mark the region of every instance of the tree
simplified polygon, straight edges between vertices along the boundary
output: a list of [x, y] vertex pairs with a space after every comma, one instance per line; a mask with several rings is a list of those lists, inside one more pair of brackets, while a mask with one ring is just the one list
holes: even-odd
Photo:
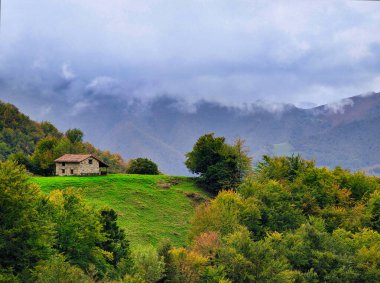
[[186, 154], [187, 159], [185, 162], [185, 164], [189, 170], [193, 173], [198, 174], [206, 173], [209, 167], [216, 164], [223, 159], [222, 153], [222, 149], [225, 144], [225, 137], [214, 137], [214, 133], [209, 133], [211, 134], [206, 134], [200, 137], [195, 144], [192, 151]]
[[70, 129], [66, 131], [65, 135], [70, 141], [72, 143], [82, 142], [83, 136], [84, 135], [82, 131], [80, 129], [74, 128], [75, 129]]
[[222, 189], [235, 189], [251, 169], [252, 158], [248, 157], [248, 153], [244, 145], [244, 141], [237, 139], [234, 145], [225, 144], [225, 137], [214, 137], [213, 132], [200, 137], [193, 147], [192, 151], [187, 153], [185, 164], [192, 173], [200, 174], [199, 183], [208, 190], [214, 193], [216, 193]]
[[43, 203], [43, 198], [38, 187], [29, 181], [26, 171], [22, 166], [10, 161], [0, 162], [0, 264], [0, 268], [11, 269], [16, 273], [26, 271], [34, 266], [39, 260], [48, 258], [52, 251], [53, 234], [52, 225], [40, 212], [44, 210]]
[[208, 202], [197, 207], [195, 214], [191, 221], [191, 226], [189, 236], [190, 239], [194, 239], [201, 234], [207, 232], [216, 232], [223, 236], [236, 230], [240, 227], [240, 219], [242, 207], [243, 205], [241, 197], [235, 192], [231, 191], [221, 191], [216, 198]]
[[85, 270], [93, 266], [95, 267], [94, 277], [103, 278], [108, 271], [112, 270], [112, 266], [107, 262], [107, 258], [112, 259], [113, 255], [112, 253], [104, 250], [100, 247], [102, 243], [107, 241], [106, 235], [102, 231], [102, 226], [100, 222], [99, 215], [88, 205], [84, 203], [80, 195], [72, 189], [68, 189], [63, 191], [59, 190], [55, 190], [50, 193], [48, 198], [50, 206], [49, 212], [55, 225], [56, 240], [54, 248], [64, 255], [72, 265], [76, 265]]
[[371, 194], [370, 198], [368, 202], [368, 210], [370, 213], [370, 226], [375, 230], [379, 232], [380, 232], [380, 190], [378, 190]]
[[136, 158], [138, 159], [133, 159], [129, 161], [126, 172], [129, 174], [138, 174], [153, 175], [157, 175], [161, 172], [159, 172], [157, 164], [152, 161], [152, 160], [145, 158]]
[[42, 121], [40, 125], [43, 131], [45, 136], [53, 136], [59, 138], [63, 137], [62, 136], [62, 132], [61, 134], [56, 127], [51, 123], [47, 121]]
[[102, 226], [102, 231], [105, 235], [106, 239], [99, 244], [101, 249], [112, 254], [112, 258], [109, 258], [107, 261], [114, 266], [115, 269], [118, 269], [117, 277], [123, 277], [126, 272], [130, 271], [132, 263], [129, 241], [126, 239], [126, 235], [123, 229], [121, 229], [117, 224], [117, 213], [112, 209], [105, 209], [100, 212], [100, 222]]
[[37, 172], [33, 172], [43, 175], [52, 175], [54, 172], [54, 160], [58, 157], [55, 152], [55, 148], [58, 143], [58, 139], [54, 137], [47, 137], [42, 139], [37, 143], [36, 148], [31, 158], [34, 166], [37, 168]]
[[64, 283], [90, 283], [91, 281], [84, 273], [81, 269], [75, 266], [70, 265], [66, 260], [64, 256], [59, 254], [53, 256], [47, 260], [39, 262], [34, 271], [35, 282], [42, 283], [53, 283], [57, 282]]
[[151, 283], [156, 282], [164, 277], [165, 267], [164, 258], [158, 255], [156, 250], [151, 246], [146, 246], [144, 247], [140, 247], [134, 251], [133, 256], [134, 265], [133, 268], [134, 275], [138, 278], [141, 278], [144, 282]]
[[8, 160], [16, 162], [17, 164], [25, 166], [26, 169], [30, 172], [35, 172], [35, 168], [32, 163], [30, 156], [27, 155], [21, 151], [19, 151], [19, 152], [11, 154], [8, 158]]
[[171, 251], [173, 247], [172, 246], [170, 240], [167, 239], [163, 239], [159, 244], [157, 252], [159, 257], [163, 259], [165, 270], [163, 274], [163, 276], [158, 282], [162, 283], [163, 282], [172, 282], [175, 277], [175, 268], [173, 258], [170, 251]]

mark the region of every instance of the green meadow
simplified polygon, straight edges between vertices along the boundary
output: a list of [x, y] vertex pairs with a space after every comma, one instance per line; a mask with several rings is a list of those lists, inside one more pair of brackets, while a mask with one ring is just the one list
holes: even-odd
[[162, 238], [170, 239], [174, 245], [179, 246], [186, 244], [189, 222], [200, 199], [206, 199], [208, 194], [196, 187], [194, 179], [186, 177], [176, 177], [161, 175], [139, 175], [113, 174], [108, 176], [68, 177], [32, 177], [32, 181], [40, 186], [42, 191], [46, 194], [53, 190], [58, 189], [74, 188], [79, 190], [86, 201], [97, 209], [108, 208], [114, 209], [119, 214], [119, 225], [125, 229], [132, 246], [150, 244], [156, 245]]

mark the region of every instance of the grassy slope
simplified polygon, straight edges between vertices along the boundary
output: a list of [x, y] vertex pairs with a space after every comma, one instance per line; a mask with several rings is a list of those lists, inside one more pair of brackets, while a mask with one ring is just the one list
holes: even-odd
[[68, 187], [81, 188], [85, 199], [97, 209], [107, 207], [115, 209], [119, 215], [119, 223], [121, 227], [125, 228], [132, 245], [149, 243], [155, 245], [163, 238], [167, 238], [171, 240], [173, 244], [179, 246], [185, 244], [188, 229], [189, 221], [194, 211], [194, 204], [192, 200], [183, 193], [188, 192], [197, 192], [205, 196], [205, 193], [196, 187], [192, 179], [184, 177], [175, 177], [180, 183], [166, 189], [157, 187], [157, 184], [173, 179], [173, 177], [158, 175], [160, 176], [134, 175], [116, 174], [107, 176], [73, 177], [33, 177], [32, 181], [40, 185], [43, 192], [47, 193], [55, 189], [64, 189]]

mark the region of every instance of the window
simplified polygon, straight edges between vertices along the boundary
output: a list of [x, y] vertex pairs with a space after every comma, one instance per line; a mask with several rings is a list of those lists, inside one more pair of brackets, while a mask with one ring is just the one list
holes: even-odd
[[90, 159], [89, 160], [89, 164], [92, 164], [92, 161], [94, 160]]
[[62, 174], [66, 173], [65, 172], [65, 169], [62, 169]]
[[62, 166], [65, 166], [65, 162], [62, 162]]
[[72, 168], [70, 171], [71, 174], [74, 174], [74, 170]]

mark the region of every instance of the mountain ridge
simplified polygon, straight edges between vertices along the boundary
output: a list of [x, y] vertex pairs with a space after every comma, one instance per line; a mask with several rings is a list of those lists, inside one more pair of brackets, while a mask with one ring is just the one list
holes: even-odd
[[100, 148], [106, 148], [114, 152], [118, 152], [125, 158], [147, 157], [158, 163], [164, 173], [179, 175], [189, 175], [188, 171], [184, 165], [185, 153], [191, 150], [193, 145], [200, 136], [213, 131], [218, 136], [225, 136], [229, 143], [238, 137], [244, 139], [255, 161], [259, 160], [263, 154], [273, 155], [284, 154], [300, 154], [309, 159], [315, 159], [318, 165], [331, 167], [340, 166], [353, 170], [375, 168], [380, 162], [380, 100], [380, 92], [365, 95], [352, 96], [336, 102], [307, 109], [300, 108], [290, 104], [271, 106], [267, 103], [259, 103], [243, 108], [233, 107], [206, 101], [199, 101], [192, 110], [179, 107], [179, 100], [165, 96], [155, 98], [148, 103], [124, 101], [120, 100], [114, 101], [112, 97], [102, 98], [103, 104], [93, 105], [89, 111], [82, 112], [75, 116], [65, 115], [65, 106], [61, 106], [54, 114], [51, 119], [54, 124], [70, 124], [83, 130], [88, 141]]

